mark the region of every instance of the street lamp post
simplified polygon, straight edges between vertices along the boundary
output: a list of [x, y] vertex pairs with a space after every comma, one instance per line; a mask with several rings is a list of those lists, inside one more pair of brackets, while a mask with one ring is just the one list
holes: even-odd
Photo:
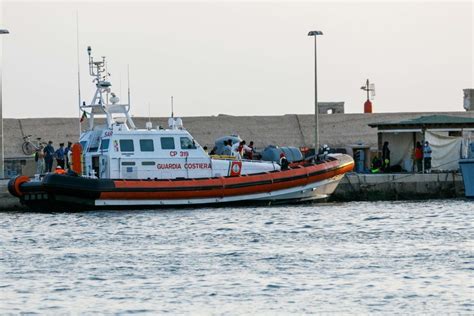
[[[2, 97], [2, 51], [1, 40], [0, 43], [0, 179], [4, 178], [4, 147], [3, 126], [3, 118]], [[9, 31], [5, 29], [0, 29], [0, 35], [5, 34], [9, 34]]]
[[315, 157], [318, 153], [319, 145], [319, 124], [318, 120], [319, 114], [317, 87], [317, 36], [319, 35], [323, 35], [322, 31], [310, 31], [307, 36], [313, 36], [314, 38], [314, 62], [315, 72], [314, 70], [315, 78], [314, 82], [315, 104], [315, 140], [314, 145], [315, 143]]

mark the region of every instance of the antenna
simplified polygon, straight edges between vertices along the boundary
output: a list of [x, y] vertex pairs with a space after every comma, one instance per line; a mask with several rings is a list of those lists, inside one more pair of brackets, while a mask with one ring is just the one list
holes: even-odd
[[147, 123], [146, 121], [146, 128], [147, 130], [151, 130], [152, 129], [151, 114], [151, 109], [150, 111], [151, 106], [149, 102], [148, 104], [148, 111], [149, 117], [148, 117], [149, 119]]
[[171, 98], [171, 117], [174, 118], [174, 104], [173, 99], [174, 99], [172, 95]]
[[364, 90], [367, 94], [367, 99], [364, 104], [364, 113], [372, 113], [372, 102], [369, 100], [373, 100], [375, 95], [375, 84], [369, 82], [369, 79], [367, 79], [365, 85], [360, 88], [362, 90]]
[[[81, 109], [81, 97], [80, 76], [80, 72], [79, 51], [79, 25], [78, 10], [76, 10], [76, 46], [77, 52], [76, 50], [77, 58], [77, 66], [78, 76], [77, 80], [78, 86], [78, 102], [79, 118], [83, 117], [82, 116]], [[79, 119], [79, 136], [81, 135], [82, 131], [81, 121]]]
[[376, 84], [372, 83], [369, 85], [369, 89], [371, 93], [371, 100], [374, 100], [375, 94], [376, 96], [375, 91], [375, 85]]
[[122, 87], [121, 72], [119, 75], [119, 85], [120, 95], [120, 99], [122, 99]]
[[[367, 79], [365, 85], [361, 87], [361, 90], [363, 90], [367, 92], [367, 100], [371, 99], [373, 100], [375, 96], [375, 84], [369, 82], [369, 79]], [[369, 95], [370, 92], [370, 97]]]
[[130, 84], [129, 69], [129, 64], [127, 64], [127, 76], [128, 92], [128, 103], [129, 107], [131, 105], [130, 96]]

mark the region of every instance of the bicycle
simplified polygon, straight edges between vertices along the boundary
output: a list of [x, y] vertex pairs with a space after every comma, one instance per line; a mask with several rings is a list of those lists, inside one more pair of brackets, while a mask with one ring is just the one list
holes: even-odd
[[22, 137], [24, 142], [22, 145], [22, 150], [25, 155], [30, 155], [34, 154], [37, 150], [39, 150], [41, 145], [45, 145], [47, 143], [41, 142], [41, 137], [36, 138], [36, 144], [31, 141], [30, 139], [32, 135], [27, 135]]

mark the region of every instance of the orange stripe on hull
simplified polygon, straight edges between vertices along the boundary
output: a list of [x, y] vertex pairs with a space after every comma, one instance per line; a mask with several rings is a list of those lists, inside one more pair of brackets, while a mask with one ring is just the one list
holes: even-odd
[[[338, 162], [330, 162], [324, 164], [293, 169], [286, 171], [234, 177], [201, 179], [181, 180], [139, 181], [141, 180], [118, 180], [114, 181], [115, 187], [121, 191], [107, 192], [102, 192], [99, 199], [165, 199], [181, 199], [214, 198], [262, 193], [302, 186], [334, 177], [343, 174], [352, 170], [354, 163], [351, 163], [337, 168]], [[336, 167], [337, 169], [312, 176], [309, 176], [310, 173], [331, 169]], [[278, 182], [278, 180], [291, 177], [295, 177], [297, 179]], [[254, 185], [244, 186], [247, 183], [257, 183]], [[184, 189], [184, 191], [177, 191], [180, 189]], [[193, 188], [199, 188], [194, 191]], [[127, 192], [126, 189], [132, 190]]]

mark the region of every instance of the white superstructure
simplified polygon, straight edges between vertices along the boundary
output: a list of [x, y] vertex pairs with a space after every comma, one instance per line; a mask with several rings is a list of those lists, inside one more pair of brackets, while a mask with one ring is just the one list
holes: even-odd
[[[131, 103], [121, 104], [119, 99], [111, 90], [112, 85], [109, 81], [105, 57], [100, 61], [94, 61], [89, 46], [89, 71], [94, 80], [96, 91], [90, 105], [83, 104], [79, 107], [89, 115], [89, 129], [81, 134], [80, 141], [83, 148], [83, 168], [85, 176], [114, 179], [163, 179], [202, 178], [251, 174], [269, 171], [280, 170], [280, 166], [276, 163], [259, 161], [228, 159], [214, 159], [210, 157], [184, 127], [181, 118], [170, 118], [166, 130], [160, 127], [152, 128], [150, 121], [144, 129], [137, 129], [129, 113]], [[95, 125], [95, 118], [105, 118], [105, 125]]]

